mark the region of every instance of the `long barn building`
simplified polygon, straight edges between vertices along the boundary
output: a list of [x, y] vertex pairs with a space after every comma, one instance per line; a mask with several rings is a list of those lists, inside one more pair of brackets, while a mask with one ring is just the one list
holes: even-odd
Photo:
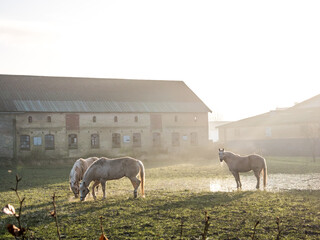
[[59, 77], [8, 75], [0, 75], [0, 160], [4, 161], [19, 160], [34, 158], [45, 159], [63, 159], [89, 156], [114, 155], [125, 152], [136, 151], [146, 152], [154, 150], [168, 152], [182, 151], [197, 146], [208, 144], [208, 114], [211, 110], [193, 93], [183, 81], [134, 80], [89, 78]]

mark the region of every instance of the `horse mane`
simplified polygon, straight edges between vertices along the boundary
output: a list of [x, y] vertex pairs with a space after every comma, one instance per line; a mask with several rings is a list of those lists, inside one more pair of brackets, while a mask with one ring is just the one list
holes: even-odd
[[236, 154], [230, 151], [225, 151], [224, 153], [228, 155], [234, 155], [232, 156], [242, 157], [238, 154]]
[[[96, 160], [88, 167], [84, 173], [82, 180], [82, 183], [85, 183], [85, 187], [87, 187], [89, 185], [93, 178], [92, 174], [94, 173], [93, 169], [98, 167], [99, 169], [101, 165], [103, 165], [103, 161], [107, 159], [107, 158], [102, 157], [97, 160]], [[99, 164], [100, 166], [98, 166]]]
[[70, 174], [70, 180], [74, 180], [72, 181], [76, 182], [80, 181], [86, 169], [86, 160], [81, 158], [77, 160], [73, 166], [73, 167]]

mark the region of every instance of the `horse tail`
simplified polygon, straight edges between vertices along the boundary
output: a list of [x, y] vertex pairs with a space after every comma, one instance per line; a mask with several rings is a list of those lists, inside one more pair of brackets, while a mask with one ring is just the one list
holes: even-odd
[[267, 181], [267, 169], [266, 160], [264, 159], [263, 174], [263, 181], [264, 187], [266, 187]]
[[141, 191], [142, 197], [145, 197], [144, 189], [145, 181], [145, 169], [143, 163], [139, 160], [138, 162], [140, 170], [140, 175], [141, 185], [141, 189], [140, 187]]

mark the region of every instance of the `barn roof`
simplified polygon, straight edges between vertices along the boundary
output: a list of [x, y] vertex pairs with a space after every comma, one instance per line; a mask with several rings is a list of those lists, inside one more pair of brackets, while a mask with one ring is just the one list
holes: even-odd
[[192, 91], [183, 81], [136, 80], [120, 79], [87, 78], [69, 77], [28, 76], [19, 75], [0, 75], [0, 112], [212, 112]]
[[269, 126], [279, 125], [296, 124], [298, 123], [303, 124], [317, 122], [319, 122], [320, 116], [320, 94], [316, 96], [297, 104], [294, 106], [289, 108], [283, 109], [274, 110], [266, 113], [251, 117], [237, 121], [228, 123], [218, 127], [219, 128], [231, 128], [246, 127]]

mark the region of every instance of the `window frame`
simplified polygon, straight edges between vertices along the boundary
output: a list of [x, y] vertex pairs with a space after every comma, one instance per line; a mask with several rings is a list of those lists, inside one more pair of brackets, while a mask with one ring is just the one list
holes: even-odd
[[69, 134], [68, 137], [68, 149], [78, 149], [78, 138], [77, 134]]
[[152, 135], [152, 141], [153, 145], [152, 146], [156, 148], [159, 147], [161, 147], [161, 133], [159, 132], [153, 132]]
[[133, 133], [133, 141], [132, 139], [133, 143], [133, 147], [140, 147], [142, 146], [141, 141], [141, 133]]
[[91, 144], [91, 148], [93, 149], [97, 149], [100, 148], [100, 137], [98, 133], [93, 133], [95, 134], [91, 134], [91, 142], [90, 140]]
[[112, 133], [112, 148], [121, 148], [121, 134], [119, 133]]
[[[19, 149], [25, 151], [30, 151], [31, 140], [30, 135], [20, 135], [20, 142]], [[23, 141], [22, 140], [23, 138], [27, 138]], [[22, 144], [23, 143], [25, 144]]]
[[190, 135], [190, 144], [193, 146], [198, 146], [198, 133], [196, 132], [191, 132]]
[[176, 132], [172, 132], [172, 146], [175, 147], [179, 147], [180, 145], [180, 133]]
[[55, 148], [55, 142], [54, 135], [52, 134], [47, 134], [46, 133], [44, 142], [45, 146], [45, 150], [54, 150]]

